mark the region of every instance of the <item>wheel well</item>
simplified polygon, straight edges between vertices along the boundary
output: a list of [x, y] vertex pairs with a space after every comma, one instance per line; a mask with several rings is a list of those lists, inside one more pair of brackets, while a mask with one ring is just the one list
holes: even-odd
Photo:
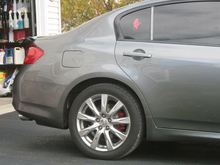
[[[108, 78], [92, 78], [94, 79], [89, 79], [80, 83], [73, 88], [70, 92], [67, 98], [65, 103], [64, 116], [65, 128], [68, 128], [68, 117], [71, 106], [73, 102], [80, 92], [84, 90], [86, 88], [93, 85], [103, 83], [110, 83], [118, 85], [128, 90], [135, 98], [138, 102], [141, 108], [143, 115], [144, 116], [145, 116], [144, 109], [142, 104], [139, 98], [135, 92], [134, 92], [132, 88], [131, 88], [127, 85], [117, 80], [112, 79]], [[146, 118], [144, 117], [145, 125], [146, 123]]]

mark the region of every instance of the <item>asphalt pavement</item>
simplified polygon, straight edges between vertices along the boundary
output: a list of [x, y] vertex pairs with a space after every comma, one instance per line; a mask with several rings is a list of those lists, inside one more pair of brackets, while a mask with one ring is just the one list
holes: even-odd
[[75, 146], [72, 141], [68, 130], [60, 130], [37, 125], [33, 122], [24, 122], [19, 120], [16, 113], [10, 105], [10, 99], [0, 99], [0, 112], [4, 112], [4, 107], [11, 108], [11, 112], [6, 111], [0, 115], [0, 165], [94, 165], [109, 165], [113, 164], [122, 165], [137, 165], [141, 164], [148, 165], [176, 165], [199, 164], [211, 165], [213, 164], [220, 165], [220, 143], [204, 143], [200, 144], [188, 143], [148, 143], [144, 142], [136, 151], [122, 160], [118, 161], [108, 161], [96, 160], [85, 157]]

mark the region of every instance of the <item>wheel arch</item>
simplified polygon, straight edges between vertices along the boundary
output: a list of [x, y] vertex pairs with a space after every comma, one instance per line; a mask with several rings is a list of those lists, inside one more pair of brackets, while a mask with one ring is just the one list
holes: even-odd
[[[140, 107], [141, 107], [144, 118], [145, 124], [148, 128], [148, 123], [147, 125], [148, 120], [147, 119], [151, 118], [150, 116], [149, 110], [143, 95], [142, 94], [139, 90], [132, 82], [128, 83], [126, 83], [127, 81], [128, 80], [124, 81], [114, 78], [104, 77], [94, 77], [96, 78], [92, 78], [86, 79], [77, 83], [76, 85], [72, 87], [67, 96], [65, 100], [63, 115], [64, 119], [64, 124], [65, 128], [68, 128], [68, 118], [70, 109], [72, 104], [74, 100], [81, 91], [87, 87], [95, 84], [104, 83], [112, 83], [120, 86], [126, 89], [131, 92], [131, 93], [139, 103]], [[145, 134], [147, 133], [145, 128]], [[130, 79], [129, 81], [131, 81]]]

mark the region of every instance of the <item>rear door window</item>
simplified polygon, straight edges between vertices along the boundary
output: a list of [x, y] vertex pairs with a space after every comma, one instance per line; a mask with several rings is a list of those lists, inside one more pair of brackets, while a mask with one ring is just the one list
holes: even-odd
[[149, 8], [145, 9], [144, 9], [130, 13], [122, 17], [120, 21], [120, 29], [122, 37], [121, 39], [127, 40], [142, 41], [150, 40], [150, 32], [151, 14], [151, 9]]

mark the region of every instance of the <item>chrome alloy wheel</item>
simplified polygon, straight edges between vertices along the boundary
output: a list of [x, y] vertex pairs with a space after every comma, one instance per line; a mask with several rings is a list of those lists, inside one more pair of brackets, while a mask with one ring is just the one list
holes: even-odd
[[82, 105], [79, 110], [77, 117], [77, 130], [81, 138], [86, 145], [91, 148], [97, 151], [111, 151], [116, 149], [122, 145], [126, 140], [128, 136], [130, 131], [131, 123], [129, 112], [125, 106], [120, 100], [113, 96], [105, 94], [98, 94], [100, 95], [95, 95], [87, 99]]

